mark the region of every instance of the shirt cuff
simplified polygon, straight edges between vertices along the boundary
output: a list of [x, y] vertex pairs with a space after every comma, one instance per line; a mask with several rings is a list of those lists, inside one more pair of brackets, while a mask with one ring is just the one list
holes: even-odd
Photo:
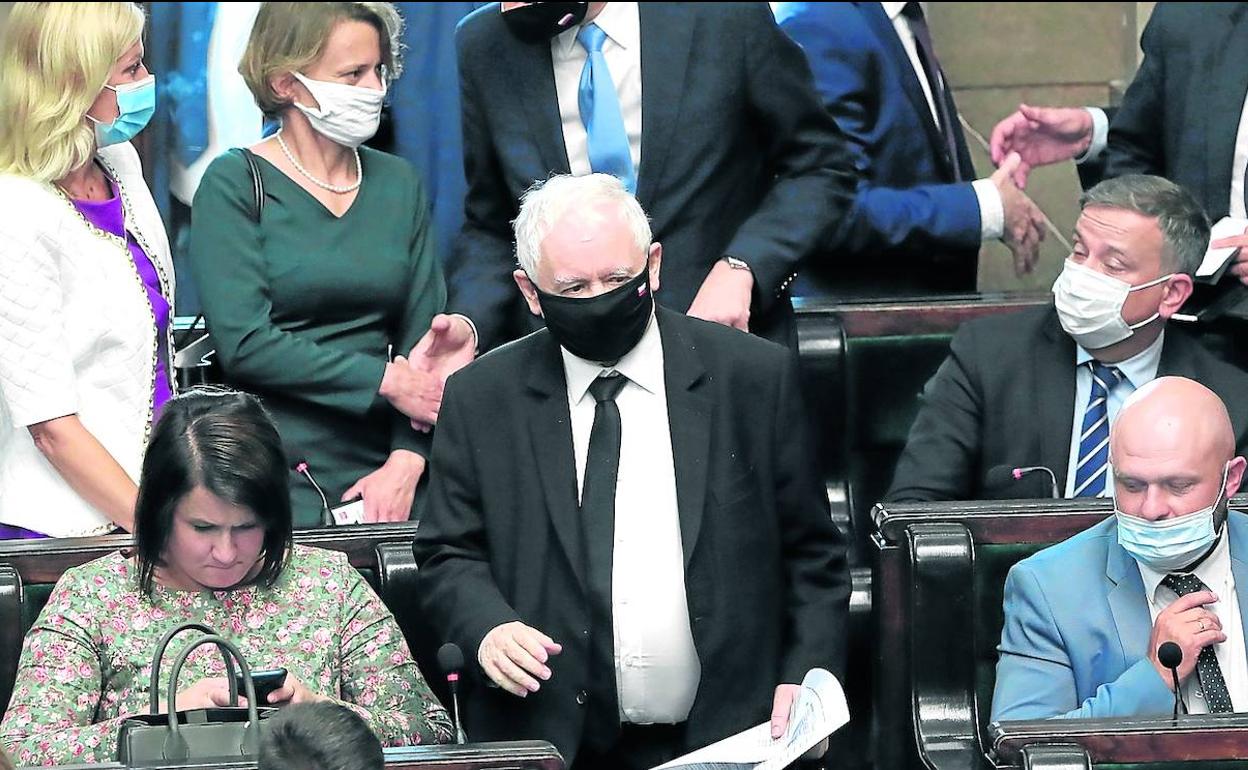
[[981, 241], [999, 240], [1004, 234], [1004, 208], [1000, 193], [995, 184], [989, 178], [972, 181], [972, 186], [978, 200], [981, 224]]
[[472, 333], [474, 345], [474, 356], [479, 354], [479, 336], [477, 328], [471, 319], [466, 315], [458, 313], [452, 313], [451, 316], [463, 319], [468, 325]]
[[1095, 107], [1085, 107], [1092, 120], [1092, 139], [1087, 149], [1074, 160], [1077, 165], [1096, 158], [1103, 152], [1107, 144], [1109, 123], [1106, 113], [1102, 109]]

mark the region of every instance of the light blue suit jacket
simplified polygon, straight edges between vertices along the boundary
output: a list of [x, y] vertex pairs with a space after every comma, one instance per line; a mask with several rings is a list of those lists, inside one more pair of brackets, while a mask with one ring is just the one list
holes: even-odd
[[[1153, 624], [1137, 563], [1117, 542], [1116, 520], [1112, 516], [1088, 530], [1019, 562], [1009, 571], [1004, 594], [1005, 621], [1000, 644], [991, 720], [1168, 716], [1173, 708], [1173, 692], [1149, 662], [1147, 648]], [[1232, 510], [1228, 520], [1232, 571], [1240, 604], [1241, 623], [1248, 615], [1248, 516]]]

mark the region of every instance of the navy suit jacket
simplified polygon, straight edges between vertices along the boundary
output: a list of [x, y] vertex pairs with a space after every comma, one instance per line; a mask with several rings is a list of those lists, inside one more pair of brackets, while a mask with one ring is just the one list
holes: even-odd
[[[750, 264], [756, 283], [750, 330], [789, 343], [793, 319], [787, 288], [795, 272], [849, 206], [853, 183], [843, 138], [820, 105], [802, 51], [779, 31], [765, 3], [640, 3], [642, 131], [637, 196], [664, 251], [662, 285], [655, 298], [663, 305], [684, 313], [714, 264], [727, 254]], [[510, 222], [517, 216], [519, 196], [534, 182], [570, 170], [560, 120], [549, 42], [525, 43], [511, 35], [495, 2], [464, 18], [457, 31], [467, 191], [465, 217], [448, 269], [448, 308], [473, 318], [484, 350], [521, 335], [534, 327], [510, 276], [516, 266]]]
[[1140, 40], [1144, 59], [1110, 125], [1105, 176], [1141, 173], [1165, 176], [1189, 190], [1203, 206], [1213, 222], [1228, 214], [1234, 147], [1239, 120], [1248, 90], [1248, 3], [1158, 3]]
[[[975, 174], [960, 125], [954, 124], [961, 181], [944, 139], [933, 120], [918, 77], [891, 22], [879, 2], [845, 3], [778, 3], [775, 15], [782, 29], [803, 48], [811, 64], [820, 98], [848, 138], [859, 183], [851, 210], [827, 241], [824, 256], [816, 258], [795, 285], [795, 294], [821, 295], [833, 291], [842, 293], [865, 281], [867, 290], [890, 293], [975, 290], [977, 256], [981, 241], [981, 221], [977, 198], [970, 183]], [[957, 108], [946, 88], [948, 114], [957, 116]]]
[[[1058, 717], [1093, 718], [1168, 716], [1173, 708], [1173, 693], [1148, 660], [1148, 644], [1153, 624], [1137, 562], [1118, 544], [1115, 518], [1111, 516], [1097, 526], [1015, 564], [1007, 577], [1004, 602], [1005, 623], [1001, 638], [991, 718], [995, 721]], [[1231, 510], [1228, 520], [1231, 567], [1240, 607], [1241, 622], [1248, 619], [1248, 516]]]

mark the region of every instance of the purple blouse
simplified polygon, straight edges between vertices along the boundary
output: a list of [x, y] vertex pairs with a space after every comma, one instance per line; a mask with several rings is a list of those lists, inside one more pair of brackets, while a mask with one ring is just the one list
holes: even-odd
[[110, 180], [111, 198], [105, 201], [73, 200], [74, 207], [93, 225], [99, 229], [125, 239], [134, 262], [146, 290], [156, 322], [156, 336], [158, 343], [155, 369], [152, 418], [154, 423], [159, 416], [165, 404], [172, 396], [171, 383], [167, 363], [167, 332], [170, 319], [170, 304], [161, 292], [161, 285], [157, 271], [151, 260], [137, 241], [125, 228], [123, 207], [114, 182]]

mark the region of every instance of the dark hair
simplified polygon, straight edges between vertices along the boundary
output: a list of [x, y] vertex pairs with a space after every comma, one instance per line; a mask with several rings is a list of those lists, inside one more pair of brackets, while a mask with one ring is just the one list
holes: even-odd
[[257, 398], [245, 393], [219, 389], [197, 389], [170, 400], [154, 429], [144, 457], [135, 514], [135, 538], [141, 590], [150, 594], [154, 571], [162, 562], [173, 524], [174, 512], [185, 496], [200, 486], [227, 503], [253, 512], [264, 528], [264, 564], [255, 581], [270, 585], [280, 576], [293, 537], [287, 462], [277, 429]]
[[1166, 271], [1181, 273], [1192, 276], [1201, 264], [1210, 240], [1210, 223], [1200, 203], [1184, 188], [1162, 177], [1134, 174], [1105, 180], [1082, 194], [1080, 201], [1081, 210], [1091, 206], [1101, 206], [1128, 210], [1156, 220], [1163, 237], [1162, 269]]
[[258, 759], [258, 770], [383, 770], [384, 760], [381, 744], [366, 722], [356, 713], [344, 706], [330, 702], [291, 704], [266, 721]]

